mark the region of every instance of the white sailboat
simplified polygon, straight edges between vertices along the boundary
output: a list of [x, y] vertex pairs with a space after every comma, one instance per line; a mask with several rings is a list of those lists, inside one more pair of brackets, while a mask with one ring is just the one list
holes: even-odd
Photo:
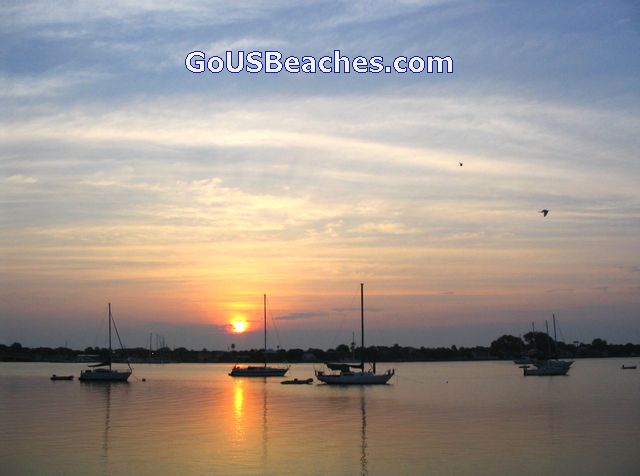
[[[566, 361], [551, 357], [550, 347], [547, 352], [547, 358], [541, 359], [536, 359], [532, 361], [533, 368], [528, 365], [522, 366], [524, 376], [547, 376], [566, 375], [574, 361]], [[556, 332], [555, 314], [553, 315], [554, 337], [554, 346], [555, 348], [557, 339]], [[547, 327], [547, 337], [549, 337], [547, 320], [545, 323]], [[557, 354], [557, 347], [554, 352]]]
[[107, 360], [104, 361], [98, 364], [89, 365], [90, 369], [81, 371], [79, 379], [81, 381], [119, 382], [126, 382], [131, 374], [132, 372], [131, 366], [127, 363], [129, 370], [117, 370], [112, 368], [112, 338], [111, 327], [114, 326], [120, 345], [123, 346], [121, 341], [111, 313], [111, 306], [109, 302], [108, 308], [109, 310], [109, 352]]
[[523, 370], [524, 376], [544, 376], [567, 375], [568, 372], [573, 362], [571, 361], [563, 361], [550, 359], [548, 360], [543, 360], [535, 361], [533, 364], [535, 368], [524, 366]]
[[280, 377], [285, 375], [289, 369], [289, 367], [283, 368], [267, 366], [267, 333], [266, 310], [266, 293], [264, 296], [264, 306], [263, 304], [264, 313], [264, 365], [260, 366], [245, 366], [247, 367], [234, 366], [228, 375], [235, 377]]
[[361, 283], [361, 361], [359, 364], [337, 363], [326, 363], [327, 367], [338, 373], [326, 373], [323, 371], [316, 371], [315, 373], [318, 380], [327, 384], [334, 385], [361, 385], [386, 384], [396, 372], [393, 368], [382, 374], [376, 374], [375, 362], [373, 362], [371, 370], [365, 370], [364, 323], [364, 295], [363, 290], [364, 284]]

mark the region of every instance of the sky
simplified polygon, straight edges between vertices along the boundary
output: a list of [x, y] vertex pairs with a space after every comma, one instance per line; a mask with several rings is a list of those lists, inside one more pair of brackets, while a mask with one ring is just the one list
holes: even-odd
[[[263, 294], [267, 294], [268, 347], [328, 349], [359, 338], [360, 283], [365, 283], [366, 345], [457, 346], [487, 345], [502, 334], [521, 335], [557, 316], [562, 340], [589, 342], [597, 336], [616, 343], [640, 342], [640, 28], [640, 7], [632, 1], [555, 2], [453, 1], [178, 1], [166, 3], [118, 0], [104, 3], [29, 1], [4, 2], [0, 14], [0, 343], [79, 348], [105, 344], [108, 301], [126, 346], [147, 346], [150, 334], [162, 335], [170, 347], [220, 349], [262, 347]], [[351, 57], [451, 56], [453, 74], [193, 74], [185, 68], [185, 56], [196, 49], [217, 56], [229, 51], [278, 50], [285, 56], [330, 55], [337, 49]], [[246, 322], [247, 332], [234, 334], [232, 322]]]

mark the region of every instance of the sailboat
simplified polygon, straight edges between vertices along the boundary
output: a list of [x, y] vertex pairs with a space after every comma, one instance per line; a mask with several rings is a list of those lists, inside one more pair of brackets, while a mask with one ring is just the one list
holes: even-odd
[[264, 323], [264, 366], [245, 366], [247, 367], [234, 366], [228, 375], [235, 377], [280, 377], [285, 375], [289, 369], [289, 367], [283, 368], [273, 367], [267, 366], [267, 332], [266, 309], [266, 293], [263, 297]]
[[[359, 364], [339, 363], [326, 363], [327, 367], [337, 373], [326, 373], [323, 371], [316, 371], [315, 373], [318, 380], [327, 384], [334, 385], [357, 385], [386, 384], [396, 372], [393, 368], [382, 374], [376, 374], [376, 369], [375, 362], [372, 363], [372, 369], [365, 371], [364, 323], [364, 285], [362, 282], [360, 286], [361, 294], [361, 361]], [[351, 369], [360, 369], [355, 371]]]
[[111, 313], [111, 306], [110, 302], [108, 306], [109, 314], [109, 351], [107, 360], [97, 364], [88, 365], [92, 369], [82, 370], [79, 379], [81, 381], [119, 382], [126, 382], [133, 371], [127, 361], [128, 370], [117, 370], [112, 368], [112, 324], [116, 332], [117, 336], [121, 346], [122, 347], [119, 334]]
[[[547, 350], [547, 358], [534, 360], [532, 363], [535, 368], [532, 368], [527, 365], [523, 365], [523, 376], [545, 376], [566, 375], [574, 361], [557, 360], [557, 355], [553, 358], [551, 358], [551, 352], [549, 340], [548, 338], [547, 340], [549, 347]], [[554, 350], [556, 355], [557, 354], [557, 344], [555, 314], [553, 315], [554, 337]], [[547, 337], [549, 337], [548, 324], [546, 320]]]

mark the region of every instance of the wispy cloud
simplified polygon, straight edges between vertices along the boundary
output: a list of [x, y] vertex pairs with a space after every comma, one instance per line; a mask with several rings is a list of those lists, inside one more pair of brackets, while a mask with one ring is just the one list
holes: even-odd
[[39, 26], [57, 24], [85, 24], [89, 22], [108, 21], [142, 22], [146, 20], [152, 24], [168, 27], [177, 21], [188, 21], [192, 24], [213, 24], [217, 25], [267, 16], [283, 8], [287, 2], [256, 0], [231, 5], [223, 1], [204, 2], [197, 0], [180, 0], [169, 5], [148, 1], [117, 0], [106, 4], [86, 5], [79, 3], [72, 5], [59, 5], [40, 0], [35, 0], [16, 3], [3, 9], [2, 21], [23, 26]]
[[327, 314], [323, 312], [294, 312], [286, 315], [274, 317], [275, 320], [291, 321], [313, 319], [313, 318], [322, 317], [326, 316]]
[[112, 76], [108, 73], [86, 70], [75, 71], [63, 70], [53, 71], [40, 75], [32, 75], [28, 76], [20, 75], [0, 75], [0, 98], [13, 98], [18, 99], [44, 97], [53, 97], [73, 90], [81, 85], [85, 85], [91, 83], [105, 80]]
[[[345, 307], [341, 308], [334, 308], [333, 311], [339, 313], [344, 313], [359, 312], [361, 309], [358, 307]], [[365, 307], [365, 311], [368, 312], [382, 312], [382, 309], [380, 308]]]
[[10, 184], [26, 185], [30, 184], [34, 184], [38, 182], [38, 179], [34, 177], [17, 174], [19, 175], [13, 175], [5, 178], [3, 182]]

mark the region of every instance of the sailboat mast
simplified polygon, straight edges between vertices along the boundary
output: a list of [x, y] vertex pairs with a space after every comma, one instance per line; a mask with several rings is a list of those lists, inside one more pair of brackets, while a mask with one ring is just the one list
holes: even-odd
[[355, 332], [352, 332], [352, 341], [351, 345], [352, 357], [351, 355], [352, 361], [355, 361]]
[[109, 325], [109, 334], [108, 332], [109, 338], [109, 368], [111, 371], [112, 350], [112, 345], [111, 326], [111, 322], [112, 318], [111, 311], [111, 305], [112, 304], [108, 303]]
[[554, 352], [556, 355], [556, 359], [557, 357], [558, 352], [557, 349], [557, 342], [556, 327], [556, 323], [555, 314], [552, 314], [553, 318], [553, 322], [554, 338]]
[[545, 321], [546, 330], [547, 340], [547, 357], [549, 358], [551, 355], [551, 346], [549, 340], [550, 340], [549, 333], [548, 321], [546, 319]]
[[264, 294], [263, 297], [263, 302], [264, 324], [264, 365], [266, 368], [267, 364], [267, 330], [266, 309], [266, 294]]
[[364, 283], [361, 283], [361, 359], [362, 371], [364, 371], [364, 366], [365, 358], [364, 354], [365, 350], [364, 339], [364, 298], [363, 289]]

